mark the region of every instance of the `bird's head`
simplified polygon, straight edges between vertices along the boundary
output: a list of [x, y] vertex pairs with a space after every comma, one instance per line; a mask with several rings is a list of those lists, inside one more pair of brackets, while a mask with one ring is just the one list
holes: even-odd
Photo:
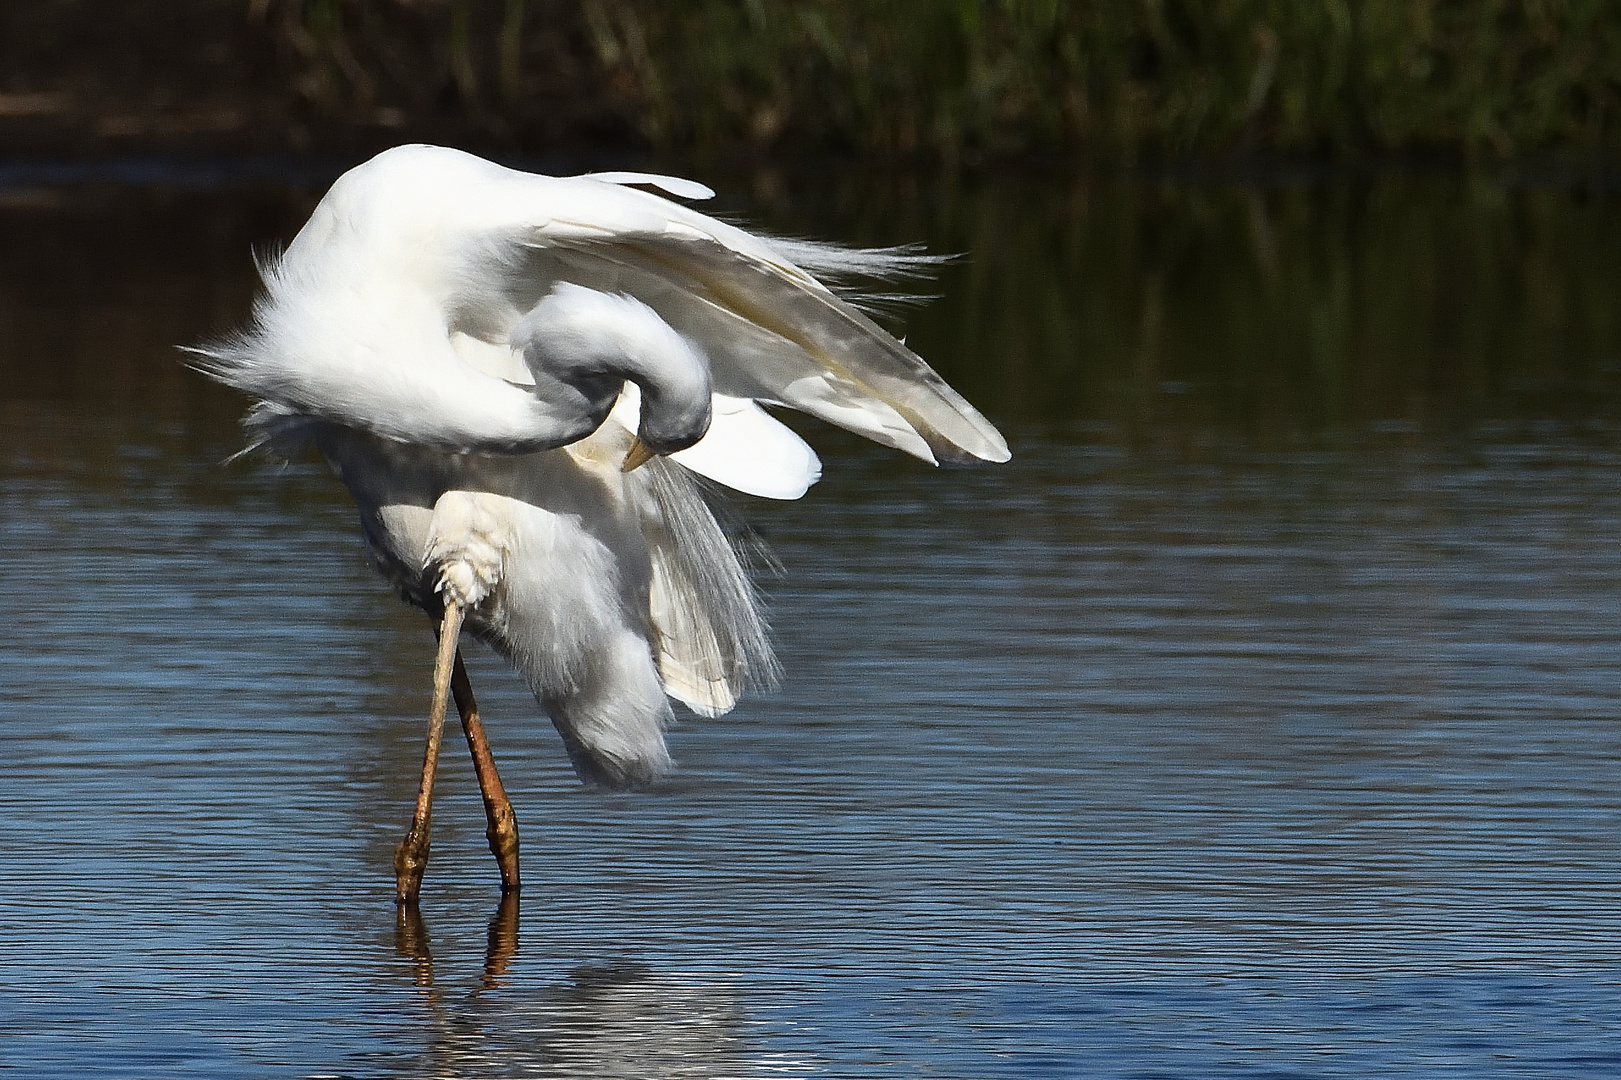
[[636, 440], [624, 465], [627, 472], [655, 455], [674, 453], [692, 446], [706, 434], [711, 420], [713, 390], [708, 359], [697, 345], [676, 331], [651, 308], [633, 298], [561, 282], [518, 322], [511, 335], [512, 347], [521, 351], [535, 381], [535, 395], [546, 407], [564, 412], [589, 435], [607, 418], [626, 380], [640, 388], [641, 404]]

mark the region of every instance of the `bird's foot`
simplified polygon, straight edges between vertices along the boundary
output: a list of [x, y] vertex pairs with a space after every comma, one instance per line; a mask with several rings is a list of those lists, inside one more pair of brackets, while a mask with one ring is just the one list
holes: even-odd
[[436, 592], [447, 602], [454, 602], [465, 608], [473, 608], [488, 596], [501, 581], [506, 550], [501, 519], [478, 493], [452, 490], [442, 495], [435, 505], [424, 565], [425, 569], [437, 568]]

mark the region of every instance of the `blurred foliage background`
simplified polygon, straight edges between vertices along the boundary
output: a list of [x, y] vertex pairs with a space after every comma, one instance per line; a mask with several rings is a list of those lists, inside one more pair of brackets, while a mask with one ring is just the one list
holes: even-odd
[[1600, 0], [786, 0], [677, 4], [598, 0], [585, 5], [599, 61], [617, 69], [646, 138], [668, 142], [792, 138], [869, 149], [959, 151], [1087, 150], [1112, 156], [1171, 155], [1259, 148], [1350, 156], [1397, 149], [1441, 149], [1499, 155], [1556, 146], [1613, 146], [1621, 119], [1621, 10]]
[[1610, 158], [1621, 145], [1621, 11], [1613, 0], [690, 0], [35, 0], [0, 6], [0, 149], [84, 151], [135, 144], [259, 151], [351, 147], [425, 137], [524, 150], [605, 143], [662, 151], [812, 151], [956, 158], [1059, 155], [1127, 162], [1218, 155], [1276, 154], [1352, 161], [1397, 154], [1475, 160], [1543, 155]]

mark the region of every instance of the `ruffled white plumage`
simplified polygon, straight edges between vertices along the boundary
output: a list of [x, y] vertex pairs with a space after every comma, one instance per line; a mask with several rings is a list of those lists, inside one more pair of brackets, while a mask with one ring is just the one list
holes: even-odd
[[[647, 780], [668, 764], [660, 730], [668, 718], [666, 693], [709, 716], [731, 708], [746, 685], [770, 680], [776, 671], [754, 587], [687, 471], [752, 495], [797, 499], [821, 474], [815, 452], [760, 404], [792, 407], [923, 459], [1005, 460], [1008, 448], [994, 428], [906, 347], [815, 278], [815, 271], [882, 277], [917, 261], [904, 253], [855, 251], [764, 239], [640, 189], [647, 185], [686, 198], [708, 197], [703, 185], [639, 172], [555, 179], [510, 170], [456, 151], [416, 145], [388, 151], [339, 179], [284, 254], [264, 267], [266, 290], [244, 335], [197, 352], [199, 367], [260, 400], [255, 419], [262, 440], [282, 446], [312, 437], [349, 485], [382, 568], [412, 601], [433, 610], [434, 586], [457, 556], [441, 517], [450, 512], [495, 518], [505, 546], [500, 575], [469, 615], [469, 627], [514, 661], [560, 729], [581, 774], [617, 784]], [[618, 467], [645, 417], [634, 381], [599, 415], [591, 394], [572, 394], [577, 378], [547, 381], [557, 362], [574, 364], [586, 386], [614, 365], [651, 365], [687, 346], [706, 381], [707, 432], [694, 444], [627, 476]], [[570, 318], [596, 319], [611, 341], [603, 363], [564, 342], [561, 360], [549, 355], [556, 329]]]
[[[205, 351], [201, 363], [219, 377], [262, 399], [390, 437], [453, 449], [525, 450], [545, 442], [531, 423], [535, 397], [473, 364], [451, 342], [458, 337], [498, 350], [506, 345], [513, 327], [559, 280], [636, 298], [710, 354], [717, 393], [787, 405], [924, 458], [1006, 460], [1007, 446], [993, 427], [908, 349], [760, 237], [638, 189], [588, 178], [553, 178], [518, 172], [444, 148], [413, 146], [388, 151], [340, 178], [279, 261], [267, 268], [267, 292], [245, 337]], [[880, 273], [906, 263], [905, 257], [840, 251], [828, 259], [841, 272]], [[797, 241], [791, 248], [802, 262], [814, 257], [816, 246]]]

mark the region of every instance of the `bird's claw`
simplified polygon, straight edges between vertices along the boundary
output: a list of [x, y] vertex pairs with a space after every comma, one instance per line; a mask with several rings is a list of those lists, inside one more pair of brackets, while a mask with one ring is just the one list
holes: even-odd
[[464, 608], [473, 608], [489, 595], [499, 580], [499, 565], [492, 574], [488, 566], [475, 564], [464, 559], [458, 559], [441, 564], [435, 591], [447, 603], [455, 603]]

